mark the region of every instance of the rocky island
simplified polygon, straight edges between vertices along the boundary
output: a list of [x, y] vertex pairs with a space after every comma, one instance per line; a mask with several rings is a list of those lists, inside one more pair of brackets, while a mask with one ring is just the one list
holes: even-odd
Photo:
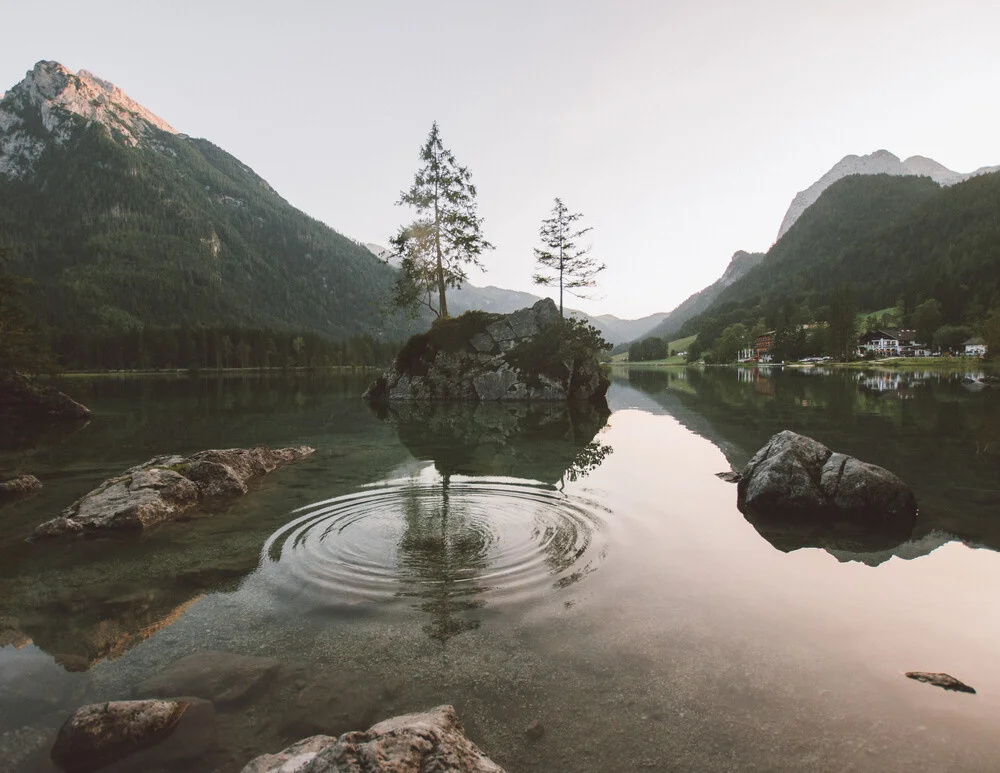
[[438, 320], [428, 332], [413, 336], [399, 352], [392, 366], [373, 383], [363, 396], [372, 403], [446, 401], [589, 401], [603, 398], [611, 382], [596, 358], [599, 352], [609, 347], [594, 329], [575, 319], [562, 319], [553, 300], [544, 299], [531, 306], [506, 315], [472, 311], [455, 318]]

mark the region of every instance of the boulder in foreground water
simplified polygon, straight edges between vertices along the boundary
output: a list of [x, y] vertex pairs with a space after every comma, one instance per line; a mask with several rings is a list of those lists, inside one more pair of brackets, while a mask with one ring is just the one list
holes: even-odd
[[364, 732], [357, 731], [346, 733], [337, 738], [320, 735], [303, 740], [278, 753], [258, 757], [244, 767], [242, 773], [360, 773], [423, 773], [428, 770], [443, 773], [504, 773], [502, 768], [487, 757], [464, 733], [453, 706], [445, 705], [422, 712], [391, 718], [376, 724]]
[[861, 524], [874, 530], [900, 530], [910, 533], [916, 521], [917, 505], [914, 495], [905, 483], [888, 470], [833, 451], [815, 440], [786, 430], [773, 436], [746, 465], [738, 484], [739, 507], [756, 517], [771, 520], [843, 522]]
[[28, 539], [132, 529], [144, 529], [179, 517], [187, 510], [202, 501], [223, 496], [238, 496], [247, 493], [247, 481], [270, 472], [283, 464], [305, 458], [315, 451], [307, 446], [272, 449], [260, 445], [250, 449], [206, 450], [190, 456], [160, 456], [127, 471], [121, 476], [109, 479], [64, 510], [60, 516], [37, 527]]
[[60, 729], [51, 752], [52, 761], [71, 773], [96, 770], [137, 751], [160, 742], [171, 733], [188, 707], [188, 702], [147, 700], [143, 701], [120, 701], [83, 706], [74, 713]]
[[14, 478], [0, 482], [0, 505], [27, 497], [41, 489], [42, 485], [38, 478], [29, 474], [23, 474]]

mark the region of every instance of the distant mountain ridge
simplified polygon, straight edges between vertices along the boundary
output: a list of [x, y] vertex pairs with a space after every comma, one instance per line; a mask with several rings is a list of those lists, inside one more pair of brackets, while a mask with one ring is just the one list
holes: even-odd
[[724, 290], [742, 278], [763, 259], [764, 253], [755, 252], [751, 253], [741, 250], [734, 253], [723, 275], [711, 285], [690, 296], [673, 310], [665, 315], [661, 322], [646, 333], [646, 337], [653, 336], [673, 340], [677, 333], [688, 320], [706, 310]]
[[[530, 293], [491, 286], [480, 287], [466, 282], [461, 288], [450, 290], [448, 297], [449, 309], [457, 314], [472, 310], [479, 310], [507, 314], [519, 309], [534, 305], [541, 297]], [[622, 319], [610, 314], [600, 315], [589, 315], [577, 310], [567, 309], [568, 314], [585, 319], [600, 331], [607, 341], [615, 345], [630, 341], [652, 329], [667, 316], [664, 311], [633, 320]], [[390, 253], [386, 247], [373, 243], [362, 243], [377, 257], [385, 261]]]
[[55, 61], [41, 61], [0, 100], [0, 245], [10, 254], [9, 270], [35, 280], [32, 301], [38, 315], [57, 333], [115, 334], [153, 328], [235, 326], [242, 328], [311, 331], [335, 340], [367, 334], [392, 340], [406, 337], [409, 326], [399, 317], [383, 317], [381, 305], [393, 283], [394, 271], [351, 240], [291, 206], [245, 164], [208, 141], [184, 135], [110, 83], [84, 70], [74, 73]]
[[979, 175], [999, 171], [1000, 166], [982, 167], [973, 172], [967, 173], [954, 172], [932, 159], [921, 156], [912, 156], [902, 161], [889, 151], [882, 149], [864, 156], [846, 155], [817, 181], [804, 190], [796, 194], [783, 219], [779, 229], [777, 239], [781, 238], [830, 185], [846, 176], [885, 174], [893, 176], [928, 176], [941, 186], [950, 186]]

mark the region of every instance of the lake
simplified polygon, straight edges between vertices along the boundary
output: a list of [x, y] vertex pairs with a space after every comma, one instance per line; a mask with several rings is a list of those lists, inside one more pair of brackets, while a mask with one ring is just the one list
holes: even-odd
[[[271, 677], [231, 703], [216, 703], [212, 746], [195, 761], [165, 762], [166, 771], [237, 771], [250, 759], [312, 734], [362, 729], [384, 717], [452, 702], [470, 738], [509, 772], [631, 770], [997, 770], [996, 737], [1000, 714], [1000, 389], [965, 383], [956, 374], [813, 369], [630, 370], [615, 373], [606, 411], [535, 406], [400, 407], [375, 412], [358, 399], [369, 378], [358, 374], [68, 380], [64, 388], [95, 411], [88, 425], [1, 440], [0, 479], [22, 469], [46, 484], [37, 496], [0, 509], [0, 757], [7, 770], [47, 771], [52, 735], [81, 704], [131, 698], [145, 681], [185, 656], [210, 650], [268, 659]], [[792, 429], [896, 473], [913, 487], [921, 512], [908, 539], [838, 533], [773, 533], [753, 527], [736, 507], [736, 487], [715, 476], [744, 463], [775, 431]], [[156, 455], [258, 444], [314, 446], [316, 454], [255, 482], [247, 496], [138, 536], [25, 544], [27, 533], [106, 479]], [[903, 677], [910, 670], [947, 672], [976, 688], [976, 695], [949, 692]], [[536, 721], [544, 733], [524, 733]]]

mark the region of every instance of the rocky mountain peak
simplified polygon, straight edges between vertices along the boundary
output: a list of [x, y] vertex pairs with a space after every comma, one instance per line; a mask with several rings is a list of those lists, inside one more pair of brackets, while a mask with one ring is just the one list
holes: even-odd
[[23, 177], [30, 173], [35, 162], [50, 141], [60, 144], [66, 141], [80, 120], [102, 125], [111, 136], [127, 145], [135, 147], [157, 131], [177, 133], [169, 124], [132, 99], [115, 85], [85, 70], [74, 73], [58, 62], [42, 60], [28, 72], [23, 80], [5, 93], [0, 101], [0, 175]]
[[870, 154], [861, 156], [851, 154], [844, 157], [816, 182], [796, 195], [784, 217], [778, 233], [778, 240], [784, 235], [808, 207], [812, 205], [829, 186], [846, 176], [886, 174], [896, 176], [926, 176], [943, 186], [953, 185], [980, 174], [998, 171], [1000, 167], [984, 167], [970, 173], [961, 173], [953, 171], [932, 159], [921, 156], [912, 156], [903, 161], [888, 150], [880, 149]]

